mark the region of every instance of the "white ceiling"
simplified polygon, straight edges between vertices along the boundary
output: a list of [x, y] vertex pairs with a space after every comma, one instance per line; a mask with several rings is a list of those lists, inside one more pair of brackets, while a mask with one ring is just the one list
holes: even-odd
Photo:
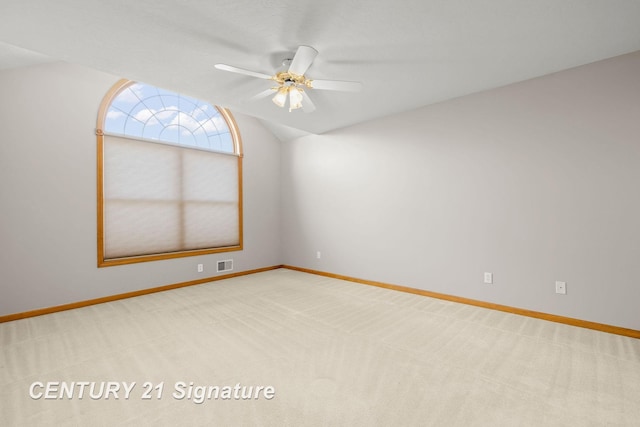
[[[295, 136], [303, 132], [321, 133], [349, 125], [627, 53], [640, 50], [640, 1], [636, 0], [400, 0], [392, 1], [362, 0], [0, 0], [0, 69], [53, 60], [64, 60], [188, 94], [265, 120], [276, 133]], [[267, 81], [217, 70], [213, 64], [223, 63], [270, 74], [302, 44], [314, 46], [320, 53], [306, 74], [309, 78], [355, 80], [365, 84], [361, 94], [314, 90], [309, 93], [318, 109], [312, 113], [277, 108], [268, 98], [253, 102], [248, 99], [272, 85]]]

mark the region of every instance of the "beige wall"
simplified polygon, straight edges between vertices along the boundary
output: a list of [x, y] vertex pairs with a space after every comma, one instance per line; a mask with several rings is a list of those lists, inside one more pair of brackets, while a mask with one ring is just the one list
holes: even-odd
[[[283, 251], [286, 264], [407, 286], [640, 330], [640, 79], [640, 56], [639, 52], [343, 129], [324, 135], [302, 137], [283, 146]], [[555, 280], [567, 281], [568, 295], [555, 295]], [[484, 271], [494, 273], [493, 285], [482, 284]]]
[[[94, 128], [99, 101], [118, 77], [67, 64], [57, 63], [0, 72], [0, 203], [0, 315], [8, 314], [212, 276], [216, 259], [233, 257], [237, 272], [284, 263], [636, 329], [640, 329], [637, 302], [640, 298], [640, 199], [637, 191], [640, 180], [640, 52], [324, 134], [304, 137], [282, 145], [254, 118], [236, 114], [244, 142], [245, 251], [98, 269], [96, 265], [95, 143]], [[568, 282], [568, 295], [560, 296], [553, 293], [556, 279]], [[481, 283], [484, 271], [495, 273], [492, 286]], [[205, 263], [205, 275], [196, 273], [196, 263]]]
[[[279, 181], [280, 177], [280, 143], [255, 119], [239, 114], [235, 115], [243, 139], [244, 151], [244, 251], [97, 269], [96, 264], [96, 155], [95, 129], [98, 107], [105, 93], [120, 78], [86, 68], [62, 63], [0, 71], [0, 199], [1, 203], [0, 236], [0, 315], [10, 314], [121, 293], [215, 276], [215, 260], [233, 258], [235, 272], [276, 265], [281, 262], [280, 243]], [[196, 263], [204, 263], [205, 273], [196, 273]]]

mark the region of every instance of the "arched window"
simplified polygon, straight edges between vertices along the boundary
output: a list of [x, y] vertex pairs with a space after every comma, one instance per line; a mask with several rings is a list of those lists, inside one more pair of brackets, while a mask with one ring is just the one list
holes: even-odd
[[97, 128], [98, 156], [98, 266], [105, 266], [236, 250], [242, 249], [242, 177], [240, 136], [231, 114], [226, 110], [196, 99], [137, 82], [121, 80], [105, 96], [100, 109]]

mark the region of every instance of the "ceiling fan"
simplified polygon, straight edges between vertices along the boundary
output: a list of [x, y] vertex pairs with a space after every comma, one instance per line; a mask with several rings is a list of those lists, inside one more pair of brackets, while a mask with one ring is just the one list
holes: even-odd
[[284, 61], [283, 65], [288, 65], [287, 70], [278, 72], [274, 75], [269, 75], [224, 64], [216, 64], [215, 68], [222, 70], [274, 81], [278, 84], [252, 97], [253, 100], [265, 98], [275, 93], [272, 100], [278, 106], [284, 108], [288, 101], [290, 111], [301, 108], [306, 112], [311, 112], [315, 110], [315, 106], [306, 92], [306, 89], [314, 89], [356, 92], [362, 90], [362, 83], [350, 81], [326, 80], [313, 80], [304, 75], [319, 52], [312, 47], [300, 45], [292, 59]]

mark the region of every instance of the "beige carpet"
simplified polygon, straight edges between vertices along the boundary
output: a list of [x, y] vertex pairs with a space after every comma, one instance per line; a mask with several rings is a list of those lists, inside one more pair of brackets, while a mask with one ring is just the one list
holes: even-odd
[[[282, 269], [39, 317], [0, 324], [0, 426], [175, 426], [179, 425], [272, 426], [640, 426], [640, 340], [639, 340]], [[178, 389], [186, 394], [190, 382], [195, 386], [271, 386], [276, 390], [274, 399], [204, 399], [174, 396]], [[46, 398], [44, 386], [51, 382], [47, 397], [56, 397], [55, 382], [66, 384], [86, 382], [136, 383], [127, 401], [123, 391], [108, 398], [77, 397], [78, 384], [74, 384], [74, 397]], [[146, 382], [150, 383], [151, 399], [142, 399]], [[157, 399], [157, 385], [163, 383], [162, 395]]]

